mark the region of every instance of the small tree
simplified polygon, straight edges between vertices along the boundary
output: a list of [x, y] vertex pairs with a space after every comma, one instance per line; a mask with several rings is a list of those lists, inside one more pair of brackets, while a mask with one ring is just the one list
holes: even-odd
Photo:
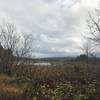
[[81, 48], [82, 53], [85, 55], [85, 60], [86, 58], [85, 62], [86, 60], [87, 71], [89, 71], [89, 58], [92, 57], [90, 56], [94, 54], [94, 44], [92, 44], [92, 41], [87, 38], [85, 38], [85, 42], [84, 40], [82, 47]]

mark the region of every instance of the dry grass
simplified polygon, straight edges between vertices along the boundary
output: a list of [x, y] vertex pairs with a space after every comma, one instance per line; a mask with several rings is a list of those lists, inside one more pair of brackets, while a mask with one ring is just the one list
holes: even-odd
[[20, 88], [15, 84], [11, 85], [13, 84], [9, 84], [1, 83], [0, 86], [0, 91], [2, 91], [6, 93], [9, 92], [9, 93], [19, 95], [23, 93], [21, 92], [23, 92], [21, 88]]

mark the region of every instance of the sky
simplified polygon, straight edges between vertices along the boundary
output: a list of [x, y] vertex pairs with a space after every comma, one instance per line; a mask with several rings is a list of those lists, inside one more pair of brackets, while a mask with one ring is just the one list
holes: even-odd
[[88, 13], [88, 12], [92, 12], [94, 9], [99, 7], [99, 2], [100, 0], [0, 0], [0, 23], [4, 22], [5, 21], [9, 21], [15, 24], [19, 30], [25, 33], [29, 33], [33, 35], [35, 41], [34, 42], [32, 46], [34, 47], [34, 51], [33, 55], [36, 57], [56, 57], [75, 56], [79, 54], [80, 54], [80, 52], [79, 47], [80, 47], [82, 43], [81, 38], [82, 40], [82, 34], [85, 33], [86, 25], [86, 20]]

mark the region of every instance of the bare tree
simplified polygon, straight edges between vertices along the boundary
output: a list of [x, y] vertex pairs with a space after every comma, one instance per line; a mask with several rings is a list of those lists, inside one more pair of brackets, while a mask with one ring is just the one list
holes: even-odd
[[97, 45], [95, 46], [100, 46], [100, 12], [97, 8], [95, 11], [95, 15], [93, 15], [89, 13], [89, 20], [87, 22], [89, 30], [89, 38], [93, 41], [95, 41], [93, 42]]
[[[21, 46], [20, 44], [16, 46], [15, 50], [15, 54], [17, 58], [17, 63], [20, 59], [21, 58], [26, 57], [30, 58], [30, 54], [32, 54], [33, 50], [32, 43], [33, 45], [33, 39], [31, 35], [30, 34], [28, 35], [23, 34], [22, 41], [21, 42]], [[20, 45], [20, 46], [19, 47], [19, 45]]]
[[32, 46], [33, 40], [31, 35], [30, 34], [28, 35], [20, 33], [19, 33], [14, 25], [15, 24], [9, 23], [7, 23], [3, 25], [0, 27], [0, 41], [4, 49], [5, 52], [7, 52], [2, 54], [3, 59], [2, 62], [6, 64], [5, 66], [10, 69], [9, 67], [12, 66], [12, 65], [15, 61], [17, 63], [21, 58], [26, 57], [30, 55], [31, 52], [32, 54]]
[[[100, 10], [99, 9], [95, 9], [94, 12], [95, 13], [88, 13], [88, 17], [89, 16], [87, 21], [88, 29], [89, 33], [87, 37], [91, 42], [92, 40], [92, 44], [94, 47], [95, 56], [97, 52], [97, 55], [100, 51]], [[94, 59], [95, 59], [95, 58], [94, 57]]]
[[93, 57], [95, 53], [94, 49], [94, 45], [90, 39], [86, 38], [82, 39], [84, 40], [82, 46], [80, 48], [82, 52], [85, 56], [86, 65], [87, 67], [87, 71], [89, 71], [89, 58]]
[[0, 31], [1, 35], [0, 33], [0, 39], [4, 48], [9, 49], [11, 49], [11, 51], [15, 51], [14, 50], [20, 39], [20, 34], [17, 33], [16, 28], [14, 25], [15, 24], [8, 23], [6, 23], [0, 27]]
[[94, 45], [92, 41], [87, 38], [85, 38], [85, 39], [81, 47], [80, 46], [82, 53], [83, 51], [83, 55], [84, 54], [88, 57], [93, 55], [94, 53]]

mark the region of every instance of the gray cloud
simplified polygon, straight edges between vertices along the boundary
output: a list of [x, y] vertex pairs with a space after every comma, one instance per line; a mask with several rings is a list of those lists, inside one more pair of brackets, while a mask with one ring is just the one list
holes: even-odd
[[90, 0], [30, 0], [32, 1], [26, 0], [0, 0], [0, 18], [1, 18], [0, 22], [4, 21], [5, 20], [10, 21], [16, 24], [20, 30], [26, 33], [32, 33], [35, 39], [37, 40], [33, 46], [35, 46], [35, 55], [38, 56], [58, 56], [69, 55], [74, 55], [80, 51], [76, 48], [81, 45], [81, 39], [80, 37], [82, 32], [83, 34], [85, 27], [85, 17], [87, 17], [87, 11], [90, 11], [97, 7], [98, 7], [99, 0]]

